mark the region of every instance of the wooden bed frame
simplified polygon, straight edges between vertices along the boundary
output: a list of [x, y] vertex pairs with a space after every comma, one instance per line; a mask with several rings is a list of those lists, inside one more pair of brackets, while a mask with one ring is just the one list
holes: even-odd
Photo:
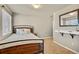
[[[38, 54], [38, 53], [44, 53], [44, 40], [43, 39], [39, 39], [42, 40], [42, 43], [29, 43], [29, 44], [22, 44], [22, 45], [12, 46], [13, 47], [3, 48], [3, 49], [0, 49], [0, 54]], [[27, 26], [17, 26], [17, 27], [13, 27], [13, 33], [16, 33], [16, 29], [18, 28], [18, 29], [21, 29], [22, 28], [30, 29], [33, 34], [35, 32], [33, 31], [33, 27], [31, 27], [29, 26], [27, 27]], [[7, 42], [7, 43], [0, 44], [1, 45], [9, 44], [9, 43], [21, 42], [21, 41], [24, 41], [24, 40], [19, 40], [19, 41]], [[36, 39], [32, 39], [32, 40], [36, 40]], [[38, 40], [38, 39], [37, 39]], [[25, 40], [26, 41], [26, 40]], [[30, 41], [30, 40], [29, 41]]]
[[34, 30], [32, 26], [28, 25], [15, 25], [17, 26], [13, 26], [13, 33], [16, 33], [16, 29], [28, 29], [32, 32], [30, 33], [34, 33]]
[[0, 49], [0, 54], [33, 54], [44, 53], [43, 47], [44, 48], [42, 43], [28, 43], [30, 44], [25, 44], [14, 46], [2, 49]]

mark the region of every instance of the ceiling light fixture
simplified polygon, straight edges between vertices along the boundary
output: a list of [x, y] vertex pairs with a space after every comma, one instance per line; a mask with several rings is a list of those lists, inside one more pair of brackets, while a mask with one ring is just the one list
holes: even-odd
[[33, 4], [32, 6], [37, 9], [38, 8], [40, 7], [40, 4]]
[[70, 15], [74, 15], [76, 13], [72, 12], [74, 13], [70, 13]]

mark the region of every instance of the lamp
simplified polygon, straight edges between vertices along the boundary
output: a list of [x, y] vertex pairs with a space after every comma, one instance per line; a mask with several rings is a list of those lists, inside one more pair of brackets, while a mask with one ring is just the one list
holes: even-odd
[[38, 8], [40, 7], [40, 4], [33, 4], [32, 6], [37, 9]]

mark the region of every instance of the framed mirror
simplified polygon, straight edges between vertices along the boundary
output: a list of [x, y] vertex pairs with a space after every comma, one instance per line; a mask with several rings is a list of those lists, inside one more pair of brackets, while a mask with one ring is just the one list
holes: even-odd
[[59, 25], [62, 26], [75, 26], [79, 25], [79, 9], [77, 9], [72, 11], [71, 11], [63, 14], [59, 16]]

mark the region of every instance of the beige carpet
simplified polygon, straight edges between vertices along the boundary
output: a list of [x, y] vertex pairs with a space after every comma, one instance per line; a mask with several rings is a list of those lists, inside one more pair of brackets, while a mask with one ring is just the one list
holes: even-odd
[[60, 46], [53, 42], [53, 39], [49, 38], [47, 38], [43, 41], [45, 42], [44, 45], [44, 53], [47, 54], [72, 54], [74, 53]]

